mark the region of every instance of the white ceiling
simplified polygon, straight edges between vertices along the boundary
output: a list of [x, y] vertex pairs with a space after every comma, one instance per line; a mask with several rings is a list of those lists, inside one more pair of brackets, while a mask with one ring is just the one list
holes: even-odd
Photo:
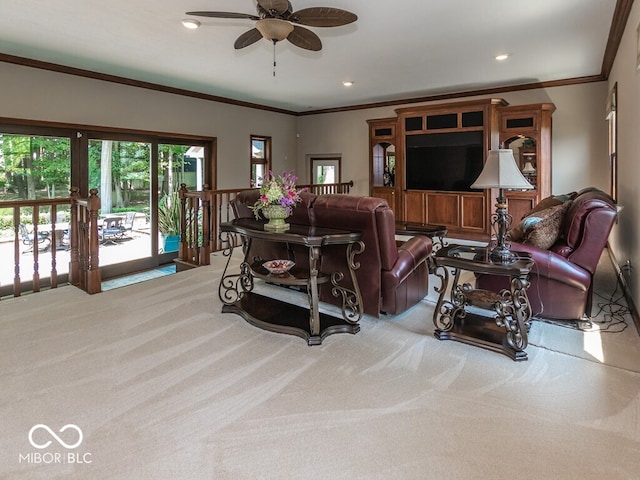
[[[324, 48], [319, 52], [304, 51], [286, 41], [276, 44], [277, 76], [273, 76], [273, 45], [264, 39], [240, 51], [233, 48], [234, 39], [254, 26], [251, 20], [199, 18], [203, 25], [196, 31], [187, 30], [181, 24], [185, 11], [210, 10], [256, 14], [255, 0], [0, 0], [0, 53], [27, 58], [299, 112], [489, 88], [599, 75], [616, 2], [607, 0], [291, 0], [294, 11], [313, 6], [331, 6], [354, 12], [360, 18], [352, 25], [330, 28], [308, 27], [320, 36]], [[511, 57], [500, 64], [493, 56], [507, 51]], [[341, 85], [344, 79], [356, 82], [350, 89]]]

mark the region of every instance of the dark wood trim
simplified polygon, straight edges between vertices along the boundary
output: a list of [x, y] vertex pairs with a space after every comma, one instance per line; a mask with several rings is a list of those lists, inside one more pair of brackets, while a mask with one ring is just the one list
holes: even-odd
[[31, 127], [38, 129], [46, 128], [49, 129], [72, 130], [87, 132], [98, 132], [102, 134], [106, 133], [113, 135], [124, 136], [133, 135], [163, 140], [181, 140], [206, 142], [215, 141], [217, 137], [167, 132], [161, 132], [145, 130], [79, 124], [14, 118], [6, 117], [0, 117], [0, 124], [4, 124]]
[[474, 96], [503, 94], [509, 92], [546, 88], [565, 86], [598, 82], [607, 80], [600, 75], [592, 75], [594, 76], [577, 77], [568, 79], [498, 87], [460, 92], [457, 92], [405, 99], [401, 99], [382, 102], [315, 110], [297, 113], [298, 116], [303, 116], [327, 113], [335, 113], [358, 110], [401, 105], [415, 103], [424, 103], [445, 100], [454, 100]]
[[194, 98], [261, 110], [290, 115], [296, 115], [296, 112], [292, 111], [260, 104], [237, 100], [219, 96], [143, 81], [72, 67], [57, 64], [23, 57], [0, 53], [0, 61], [3, 62], [65, 74], [88, 78], [135, 87]]
[[[602, 74], [551, 81], [495, 87], [483, 89], [464, 91], [410, 98], [401, 98], [394, 100], [323, 109], [311, 110], [304, 112], [297, 112], [203, 93], [115, 76], [21, 57], [0, 53], [0, 62], [10, 63], [45, 70], [131, 86], [205, 100], [296, 116], [304, 116], [328, 113], [335, 113], [415, 103], [420, 103], [469, 97], [475, 96], [501, 94], [508, 92], [573, 85], [597, 82], [607, 80]], [[617, 0], [621, 2], [631, 2], [634, 0]]]
[[608, 79], [627, 23], [634, 0], [617, 0], [609, 34], [608, 40], [603, 58], [603, 62], [601, 71], [601, 75], [604, 79]]

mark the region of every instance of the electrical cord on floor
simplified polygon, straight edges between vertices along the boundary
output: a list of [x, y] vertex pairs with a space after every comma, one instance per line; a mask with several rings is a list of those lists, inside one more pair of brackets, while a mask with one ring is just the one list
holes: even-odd
[[[625, 304], [621, 302], [624, 298], [624, 292], [618, 292], [620, 284], [620, 282], [616, 281], [614, 290], [608, 297], [594, 291], [594, 297], [605, 300], [596, 304], [598, 310], [592, 315], [590, 320], [578, 321], [579, 320], [567, 321], [558, 321], [535, 317], [533, 320], [565, 328], [582, 331], [586, 333], [622, 333], [628, 326], [627, 317], [630, 316], [630, 310]], [[597, 329], [593, 329], [593, 324], [599, 325]], [[595, 320], [602, 315], [603, 320]]]
[[596, 318], [603, 314], [604, 320], [599, 321], [595, 320], [591, 320], [598, 325], [607, 325], [604, 328], [600, 327], [599, 331], [605, 333], [618, 333], [624, 331], [628, 326], [626, 317], [631, 315], [630, 309], [620, 300], [624, 300], [624, 291], [618, 293], [620, 282], [616, 280], [614, 290], [608, 298], [594, 291], [594, 295], [606, 301], [597, 303], [599, 309], [591, 318]]
[[[616, 280], [613, 292], [607, 296], [594, 291], [594, 298], [596, 297], [604, 301], [596, 303], [598, 310], [587, 320], [558, 321], [537, 317], [532, 318], [532, 320], [553, 325], [559, 327], [582, 331], [586, 333], [622, 333], [628, 326], [627, 318], [632, 314], [624, 301], [624, 292], [619, 292], [620, 282]], [[593, 329], [593, 324], [599, 325], [597, 329]], [[603, 320], [595, 320], [602, 316]]]

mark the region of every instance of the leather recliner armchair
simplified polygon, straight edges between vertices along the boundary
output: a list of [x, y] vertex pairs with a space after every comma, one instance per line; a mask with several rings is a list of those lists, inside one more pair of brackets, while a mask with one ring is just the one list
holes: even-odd
[[[428, 258], [432, 249], [432, 240], [426, 236], [415, 236], [398, 246], [395, 237], [395, 216], [385, 200], [372, 197], [336, 194], [318, 195], [302, 193], [303, 202], [294, 209], [288, 222], [319, 227], [361, 231], [366, 249], [354, 259], [361, 266], [355, 271], [362, 298], [365, 313], [376, 316], [381, 313], [398, 314], [415, 305], [428, 294]], [[308, 251], [301, 247], [289, 247], [271, 242], [257, 242], [253, 240], [249, 257], [272, 258], [287, 258], [293, 255], [295, 263], [300, 266], [308, 265]], [[328, 246], [323, 249], [322, 263], [320, 269], [323, 273], [342, 272], [344, 285], [351, 286], [344, 246]], [[253, 212], [247, 207], [256, 201], [259, 195], [256, 189], [239, 192], [233, 205], [234, 211], [237, 217], [253, 216]], [[330, 284], [320, 285], [320, 300], [339, 305], [341, 300], [332, 295]]]
[[[604, 249], [617, 216], [616, 206], [612, 198], [600, 190], [593, 188], [587, 188], [577, 193], [567, 208], [560, 225], [559, 237], [549, 249], [543, 249], [533, 245], [512, 242], [511, 251], [529, 252], [536, 263], [530, 275], [530, 286], [527, 292], [532, 310], [532, 316], [560, 320], [582, 320], [585, 315], [590, 317], [592, 304], [593, 280], [598, 262]], [[476, 287], [493, 291], [508, 288], [504, 277], [481, 274], [476, 277]]]

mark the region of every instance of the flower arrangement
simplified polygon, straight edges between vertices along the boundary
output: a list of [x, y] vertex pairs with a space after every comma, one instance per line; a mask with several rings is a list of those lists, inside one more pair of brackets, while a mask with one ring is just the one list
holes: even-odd
[[307, 189], [297, 189], [295, 185], [298, 178], [293, 170], [288, 172], [284, 172], [280, 175], [275, 175], [270, 170], [265, 177], [261, 177], [262, 183], [260, 189], [260, 198], [250, 207], [257, 219], [261, 210], [270, 206], [280, 206], [284, 208], [290, 216], [293, 209], [301, 200], [300, 193]]

